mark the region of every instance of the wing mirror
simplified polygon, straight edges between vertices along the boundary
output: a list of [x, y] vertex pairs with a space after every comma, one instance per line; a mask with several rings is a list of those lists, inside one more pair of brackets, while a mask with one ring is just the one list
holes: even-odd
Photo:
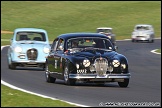
[[11, 44], [13, 42], [13, 38], [11, 38], [10, 41]]

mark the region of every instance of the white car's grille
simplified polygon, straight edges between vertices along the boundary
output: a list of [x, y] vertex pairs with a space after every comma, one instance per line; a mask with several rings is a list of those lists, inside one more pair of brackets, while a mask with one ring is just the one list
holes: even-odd
[[103, 58], [99, 58], [95, 59], [95, 62], [94, 62], [96, 73], [99, 75], [106, 75], [107, 70], [108, 66], [108, 62], [107, 59]]
[[36, 60], [38, 55], [38, 51], [35, 49], [29, 49], [28, 51], [27, 49], [27, 54], [28, 60]]

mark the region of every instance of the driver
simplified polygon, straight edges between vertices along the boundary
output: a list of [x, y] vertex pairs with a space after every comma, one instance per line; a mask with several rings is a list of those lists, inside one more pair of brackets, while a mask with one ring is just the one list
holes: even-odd
[[72, 43], [72, 48], [77, 48], [79, 43], [79, 41], [77, 40], [73, 40]]

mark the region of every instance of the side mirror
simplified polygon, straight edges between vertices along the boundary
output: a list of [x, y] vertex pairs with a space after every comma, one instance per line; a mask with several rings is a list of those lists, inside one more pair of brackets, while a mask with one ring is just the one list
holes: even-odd
[[13, 38], [11, 38], [10, 41], [11, 44], [13, 42]]

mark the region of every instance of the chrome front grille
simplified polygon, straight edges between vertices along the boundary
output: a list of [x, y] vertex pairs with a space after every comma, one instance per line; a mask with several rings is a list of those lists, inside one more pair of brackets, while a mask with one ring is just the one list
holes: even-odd
[[103, 58], [97, 58], [96, 60], [95, 58], [94, 66], [95, 64], [95, 68], [97, 75], [101, 75], [99, 76], [103, 75], [106, 75], [107, 70], [108, 66], [108, 62], [107, 59]]
[[35, 49], [29, 49], [28, 51], [27, 49], [27, 54], [28, 60], [36, 60], [38, 55], [38, 51]]

